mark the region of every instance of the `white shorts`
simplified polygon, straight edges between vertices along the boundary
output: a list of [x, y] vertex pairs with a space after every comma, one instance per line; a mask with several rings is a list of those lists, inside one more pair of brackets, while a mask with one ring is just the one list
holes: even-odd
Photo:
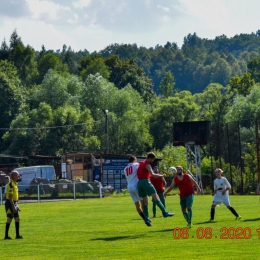
[[131, 186], [133, 187], [128, 187], [128, 191], [131, 197], [134, 202], [135, 203], [142, 200], [143, 199], [139, 197], [139, 195], [138, 191], [137, 186]]
[[222, 195], [222, 191], [216, 191], [218, 192], [214, 195], [214, 199], [212, 205], [216, 206], [217, 205], [221, 205], [219, 204], [224, 203], [226, 207], [227, 205], [228, 207], [231, 206], [230, 203], [229, 199], [229, 195], [228, 194]]

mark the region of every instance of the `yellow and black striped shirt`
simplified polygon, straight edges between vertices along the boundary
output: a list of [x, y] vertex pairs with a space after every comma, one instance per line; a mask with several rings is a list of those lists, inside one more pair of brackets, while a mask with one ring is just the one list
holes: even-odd
[[13, 201], [18, 201], [18, 184], [16, 182], [12, 181], [11, 180], [7, 187], [6, 198], [6, 199], [10, 199], [9, 198], [11, 195], [13, 199]]

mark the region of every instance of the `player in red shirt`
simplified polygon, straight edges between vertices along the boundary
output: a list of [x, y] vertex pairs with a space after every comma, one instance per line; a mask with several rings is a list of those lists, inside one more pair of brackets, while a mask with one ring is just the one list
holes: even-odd
[[156, 201], [156, 205], [160, 208], [162, 212], [164, 217], [169, 217], [175, 215], [172, 213], [168, 213], [163, 205], [160, 200], [158, 194], [157, 194], [155, 189], [150, 180], [150, 176], [159, 177], [165, 177], [165, 175], [159, 174], [154, 173], [152, 169], [150, 164], [154, 161], [156, 157], [154, 153], [148, 153], [146, 160], [140, 162], [139, 165], [137, 172], [137, 176], [139, 180], [138, 183], [138, 190], [139, 196], [143, 198], [143, 208], [146, 219], [149, 219], [148, 200], [148, 196], [152, 196], [152, 198]]
[[[166, 184], [167, 184], [164, 177], [155, 177], [151, 176], [150, 178], [151, 182], [155, 188], [158, 195], [160, 199], [160, 200], [166, 209], [165, 204], [164, 192], [165, 188]], [[153, 204], [153, 216], [155, 219], [156, 215], [156, 202], [153, 198], [152, 200]], [[159, 168], [156, 166], [154, 166], [153, 169], [154, 173], [159, 173]]]
[[175, 185], [177, 185], [180, 191], [180, 202], [182, 210], [184, 217], [188, 223], [187, 227], [191, 229], [192, 223], [192, 206], [194, 198], [194, 194], [193, 185], [197, 187], [197, 191], [199, 195], [202, 191], [197, 183], [189, 174], [183, 173], [183, 169], [181, 165], [176, 167], [177, 171], [177, 176], [174, 177], [170, 186], [164, 194], [165, 198], [167, 193], [168, 193], [173, 189]]

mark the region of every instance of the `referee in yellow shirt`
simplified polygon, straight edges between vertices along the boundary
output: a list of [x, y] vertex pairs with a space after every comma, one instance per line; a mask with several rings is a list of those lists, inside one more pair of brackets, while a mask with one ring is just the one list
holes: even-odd
[[16, 239], [20, 239], [24, 238], [19, 234], [19, 222], [20, 224], [19, 210], [20, 210], [17, 204], [18, 200], [18, 186], [17, 181], [20, 177], [18, 172], [14, 170], [11, 174], [11, 179], [12, 179], [9, 183], [7, 187], [6, 197], [5, 206], [7, 217], [6, 227], [5, 232], [5, 238], [3, 239], [12, 239], [8, 234], [10, 225], [12, 221], [13, 218], [15, 218], [16, 238]]

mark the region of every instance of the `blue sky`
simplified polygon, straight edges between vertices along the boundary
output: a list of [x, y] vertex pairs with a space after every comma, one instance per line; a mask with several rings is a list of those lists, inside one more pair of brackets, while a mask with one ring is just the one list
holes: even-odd
[[8, 42], [12, 32], [15, 28], [25, 44], [28, 44], [38, 51], [43, 43], [47, 49], [62, 49], [63, 44], [70, 46], [76, 51], [86, 49], [91, 52], [100, 50], [113, 43], [135, 43], [139, 46], [153, 47], [157, 44], [163, 45], [168, 41], [177, 43], [180, 48], [184, 37], [191, 33], [196, 32], [199, 37], [212, 39], [223, 34], [229, 37], [242, 33], [256, 32], [260, 27], [260, 20], [259, 16], [260, 0], [70, 0], [0, 0], [0, 42], [5, 38]]

